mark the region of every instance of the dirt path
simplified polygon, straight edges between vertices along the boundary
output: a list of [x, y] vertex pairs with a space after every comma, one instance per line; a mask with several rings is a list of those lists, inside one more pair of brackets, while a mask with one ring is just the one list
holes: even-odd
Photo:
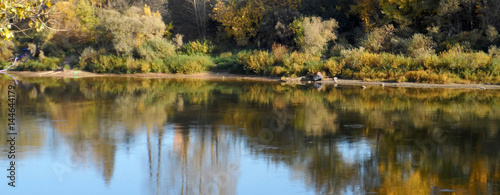
[[[212, 72], [193, 74], [173, 74], [159, 73], [137, 74], [104, 74], [92, 73], [84, 71], [75, 71], [72, 70], [68, 71], [44, 71], [40, 72], [22, 71], [9, 71], [10, 74], [20, 77], [47, 77], [70, 78], [106, 77], [120, 77], [143, 78], [171, 78], [182, 79], [182, 78], [191, 79], [226, 80], [241, 80], [258, 81], [279, 82], [281, 78], [275, 77], [270, 77], [247, 75], [240, 75], [225, 73], [218, 73]], [[449, 88], [472, 89], [500, 89], [500, 85], [470, 84], [436, 84], [416, 83], [402, 82], [404, 83], [386, 82], [379, 82], [355, 80], [339, 79], [336, 84], [330, 77], [318, 83], [329, 85], [342, 85], [363, 86], [368, 87], [373, 86], [396, 87], [425, 88]], [[307, 83], [309, 82], [285, 82], [288, 84], [296, 84]]]

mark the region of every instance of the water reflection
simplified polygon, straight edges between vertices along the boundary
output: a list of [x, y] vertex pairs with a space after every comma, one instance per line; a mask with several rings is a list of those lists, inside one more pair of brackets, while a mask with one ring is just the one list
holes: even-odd
[[[258, 82], [140, 79], [118, 78], [59, 79], [53, 78], [22, 78], [18, 91], [18, 126], [23, 132], [19, 137], [20, 162], [25, 162], [27, 168], [34, 166], [31, 162], [54, 168], [49, 176], [60, 182], [43, 186], [48, 189], [63, 188], [78, 193], [81, 185], [90, 186], [97, 192], [121, 193], [182, 194], [253, 194], [259, 190], [289, 194], [352, 194], [365, 193], [394, 194], [437, 194], [445, 192], [460, 194], [491, 194], [500, 192], [500, 134], [500, 91], [488, 91], [448, 89], [360, 88], [324, 86], [295, 86]], [[34, 172], [26, 172], [19, 176], [27, 183], [36, 183], [41, 176]], [[1, 80], [0, 90], [2, 102], [7, 102], [7, 80]], [[2, 119], [0, 139], [6, 140], [7, 121]], [[1, 141], [1, 152], [7, 152], [7, 144]], [[8, 161], [2, 155], [0, 162], [4, 166]], [[25, 187], [20, 187], [22, 192], [34, 193]], [[8, 105], [1, 103], [0, 110], [6, 110]], [[7, 112], [1, 112], [0, 117], [7, 118]]]

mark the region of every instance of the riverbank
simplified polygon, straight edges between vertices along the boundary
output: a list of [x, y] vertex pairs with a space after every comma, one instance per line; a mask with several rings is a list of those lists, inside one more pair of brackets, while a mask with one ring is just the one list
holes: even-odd
[[[22, 77], [45, 77], [66, 78], [79, 78], [102, 77], [119, 77], [142, 78], [160, 78], [183, 79], [200, 79], [213, 80], [236, 81], [253, 81], [276, 82], [281, 82], [285, 84], [310, 84], [313, 82], [307, 81], [300, 81], [300, 79], [291, 79], [287, 78], [288, 82], [282, 82], [282, 77], [271, 77], [251, 75], [244, 75], [215, 72], [210, 72], [191, 74], [180, 74], [158, 73], [123, 74], [105, 74], [93, 73], [85, 71], [41, 71], [37, 72], [27, 71], [9, 71], [10, 74], [21, 77], [17, 79], [22, 81]], [[478, 84], [434, 84], [424, 83], [402, 82], [401, 83], [395, 82], [365, 81], [361, 80], [339, 79], [335, 83], [332, 78], [327, 78], [322, 81], [318, 82], [324, 85], [351, 86], [380, 87], [394, 87], [417, 88], [445, 88], [468, 89], [487, 89], [500, 90], [500, 85]]]

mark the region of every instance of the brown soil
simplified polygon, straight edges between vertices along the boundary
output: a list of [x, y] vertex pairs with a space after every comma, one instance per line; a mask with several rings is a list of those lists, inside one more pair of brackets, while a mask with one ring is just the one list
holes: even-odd
[[[49, 77], [72, 78], [101, 77], [120, 77], [143, 78], [178, 78], [197, 79], [220, 80], [239, 80], [279, 82], [281, 78], [275, 77], [270, 77], [246, 75], [240, 75], [225, 73], [218, 73], [212, 72], [193, 74], [171, 74], [159, 73], [137, 74], [104, 74], [92, 73], [84, 71], [76, 71], [70, 70], [68, 71], [44, 71], [40, 72], [22, 71], [9, 71], [10, 74], [20, 77]], [[373, 86], [396, 87], [427, 88], [453, 88], [476, 89], [500, 89], [500, 85], [474, 84], [436, 84], [416, 83], [402, 82], [404, 83], [386, 82], [380, 82], [368, 81], [354, 80], [338, 79], [337, 84], [330, 78], [328, 78], [318, 83], [329, 85], [335, 85], [333, 84], [342, 85], [363, 86], [368, 87]], [[290, 84], [311, 83], [310, 81], [298, 81], [301, 79], [286, 79], [289, 81], [284, 83]]]

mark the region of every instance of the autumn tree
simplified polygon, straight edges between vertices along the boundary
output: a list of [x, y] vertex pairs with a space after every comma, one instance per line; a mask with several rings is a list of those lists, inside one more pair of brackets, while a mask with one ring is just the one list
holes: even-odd
[[221, 0], [217, 0], [217, 4], [213, 7], [213, 13], [211, 16], [214, 20], [220, 23], [224, 30], [227, 34], [235, 39], [238, 45], [247, 45], [250, 39], [256, 36], [258, 31], [258, 25], [262, 17], [263, 17], [264, 7], [262, 2], [258, 0], [250, 0], [239, 2], [238, 3], [234, 1], [225, 2]]
[[149, 39], [160, 38], [163, 36], [165, 29], [165, 25], [161, 18], [160, 14], [157, 12], [152, 12], [147, 4], [143, 9], [132, 7], [122, 14], [113, 10], [104, 10], [100, 22], [102, 27], [106, 29], [108, 35], [112, 40], [113, 47], [117, 54], [127, 56], [131, 55], [133, 48], [139, 46]]
[[333, 19], [328, 20], [324, 21], [319, 17], [305, 17], [301, 19], [294, 21], [291, 26], [295, 34], [295, 41], [302, 51], [310, 55], [320, 55], [329, 41], [332, 41], [338, 38], [336, 37], [335, 31], [338, 27], [338, 23]]
[[[6, 40], [14, 38], [14, 33], [22, 32], [33, 29], [40, 31], [47, 27], [49, 27], [47, 23], [47, 18], [46, 16], [50, 15], [53, 9], [51, 9], [52, 3], [48, 0], [2, 0], [0, 3], [0, 40]], [[24, 26], [20, 24], [24, 20], [28, 20], [28, 26]]]

